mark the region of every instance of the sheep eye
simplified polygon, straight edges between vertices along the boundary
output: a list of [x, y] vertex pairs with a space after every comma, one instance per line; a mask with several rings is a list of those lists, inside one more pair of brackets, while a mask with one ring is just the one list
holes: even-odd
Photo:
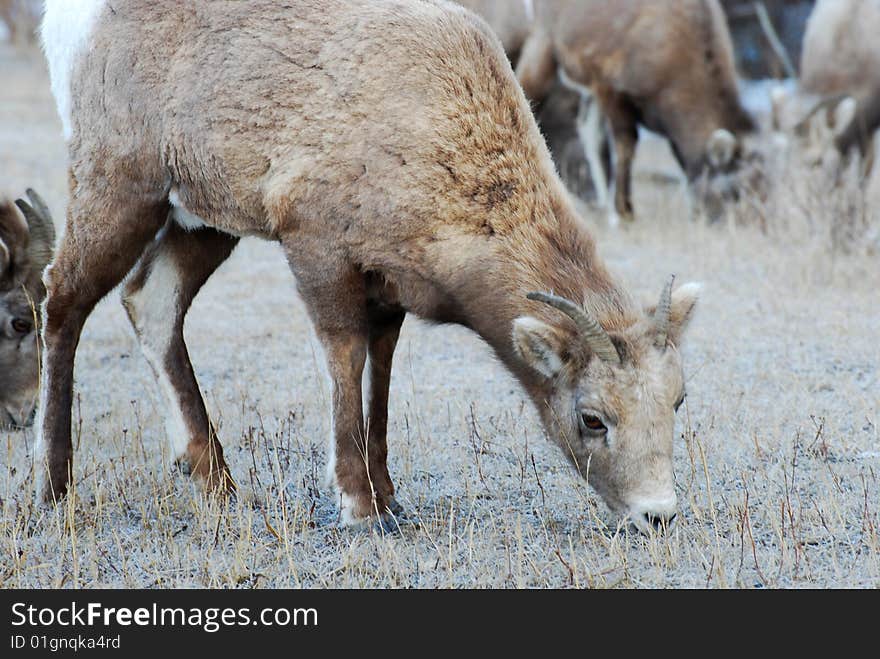
[[594, 415], [586, 413], [580, 415], [581, 426], [583, 430], [592, 435], [600, 435], [607, 432], [607, 428], [600, 418]]
[[13, 319], [11, 324], [12, 328], [16, 333], [24, 335], [30, 333], [32, 327], [30, 322], [23, 319], [17, 318]]

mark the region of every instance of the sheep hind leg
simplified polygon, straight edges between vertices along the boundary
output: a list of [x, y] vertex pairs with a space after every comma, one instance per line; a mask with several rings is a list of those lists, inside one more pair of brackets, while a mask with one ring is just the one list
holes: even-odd
[[603, 116], [596, 100], [582, 94], [579, 107], [577, 128], [584, 150], [595, 192], [597, 206], [603, 210], [608, 208], [609, 196], [609, 187], [606, 167], [603, 161], [602, 152], [605, 141]]
[[634, 109], [626, 98], [611, 92], [599, 97], [602, 104], [602, 109], [609, 121], [614, 143], [614, 210], [623, 221], [631, 222], [634, 218], [631, 187], [633, 162], [638, 138], [637, 124]]
[[183, 335], [184, 318], [195, 296], [214, 271], [227, 259], [238, 242], [237, 238], [209, 228], [187, 231], [171, 220], [145, 252], [125, 286], [122, 300], [145, 357], [155, 375], [166, 409], [166, 430], [172, 457], [187, 471], [202, 480], [209, 492], [232, 492], [235, 488], [215, 428], [211, 423], [193, 370]]

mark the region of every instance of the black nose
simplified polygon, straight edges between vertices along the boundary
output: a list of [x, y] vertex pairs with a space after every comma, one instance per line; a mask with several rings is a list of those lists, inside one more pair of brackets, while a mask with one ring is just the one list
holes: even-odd
[[659, 531], [671, 524], [676, 517], [675, 513], [668, 517], [668, 518], [662, 515], [656, 515], [649, 513], [645, 513], [644, 518], [655, 530]]

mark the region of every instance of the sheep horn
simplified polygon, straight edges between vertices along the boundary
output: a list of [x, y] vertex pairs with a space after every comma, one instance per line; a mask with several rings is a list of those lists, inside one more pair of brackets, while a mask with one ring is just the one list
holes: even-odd
[[657, 335], [655, 344], [658, 348], [665, 349], [667, 344], [670, 318], [672, 287], [676, 275], [672, 275], [664, 288], [659, 302], [654, 315], [654, 320], [657, 331]]
[[33, 189], [28, 189], [27, 194], [30, 204], [21, 199], [17, 199], [15, 203], [27, 220], [30, 235], [29, 252], [32, 262], [42, 269], [52, 259], [55, 243], [55, 227], [47, 206], [40, 196]]
[[526, 297], [531, 300], [542, 302], [564, 313], [574, 321], [580, 336], [586, 343], [590, 350], [604, 361], [612, 363], [620, 363], [620, 356], [606, 331], [602, 328], [600, 324], [578, 305], [564, 298], [552, 294], [540, 292], [531, 292]]

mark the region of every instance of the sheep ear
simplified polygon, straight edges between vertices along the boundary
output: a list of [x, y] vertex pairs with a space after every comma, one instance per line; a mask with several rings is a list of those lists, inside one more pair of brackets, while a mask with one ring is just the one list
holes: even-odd
[[[666, 343], [680, 345], [682, 337], [693, 315], [694, 310], [702, 290], [702, 283], [691, 282], [680, 286], [671, 293], [668, 325], [666, 331]], [[646, 308], [646, 315], [650, 318], [656, 317], [657, 305], [653, 305]]]
[[718, 129], [713, 132], [708, 141], [706, 147], [708, 160], [713, 169], [724, 169], [733, 161], [737, 148], [737, 139], [731, 132], [725, 129]]
[[668, 335], [669, 341], [675, 345], [681, 345], [682, 337], [690, 322], [702, 289], [702, 284], [693, 282], [682, 285], [672, 293], [670, 312], [670, 318]]
[[828, 113], [828, 120], [832, 133], [836, 137], [842, 134], [852, 123], [855, 119], [858, 107], [857, 101], [852, 97], [848, 96], [839, 102], [836, 106], [833, 111]]
[[31, 204], [19, 198], [15, 203], [26, 219], [30, 235], [28, 253], [32, 264], [41, 270], [51, 261], [54, 252], [55, 242], [55, 229], [51, 214], [42, 198], [33, 189], [27, 189], [27, 196]]
[[513, 327], [513, 344], [516, 351], [526, 364], [549, 379], [555, 377], [565, 366], [564, 351], [565, 340], [557, 329], [532, 317], [525, 316], [515, 319]]

